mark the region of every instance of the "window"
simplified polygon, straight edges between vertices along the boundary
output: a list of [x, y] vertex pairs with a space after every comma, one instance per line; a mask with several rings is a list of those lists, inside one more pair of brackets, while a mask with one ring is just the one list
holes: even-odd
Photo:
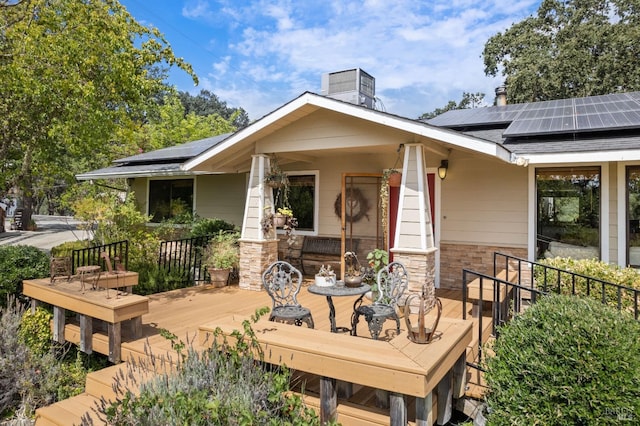
[[151, 222], [159, 222], [169, 219], [178, 219], [191, 216], [193, 211], [193, 200], [194, 186], [193, 179], [178, 179], [174, 180], [149, 180], [149, 215], [152, 216]]
[[634, 267], [640, 267], [640, 166], [627, 167], [626, 179], [627, 191], [627, 238], [627, 264]]
[[274, 191], [274, 195], [276, 207], [282, 207], [286, 202], [290, 206], [294, 214], [298, 221], [297, 231], [303, 231], [316, 232], [315, 207], [317, 203], [316, 199], [317, 173], [293, 172], [287, 172], [289, 183], [289, 190], [288, 199], [285, 201], [281, 189]]
[[596, 167], [577, 168], [536, 169], [537, 211], [537, 254], [538, 258], [550, 256], [581, 258], [599, 257], [600, 237], [600, 169]]

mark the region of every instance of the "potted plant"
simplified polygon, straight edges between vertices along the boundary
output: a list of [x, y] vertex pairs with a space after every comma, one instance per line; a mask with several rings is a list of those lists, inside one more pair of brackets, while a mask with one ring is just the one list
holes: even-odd
[[293, 218], [293, 211], [288, 207], [279, 207], [275, 215], [274, 219], [274, 223], [277, 228], [283, 228], [289, 219]]
[[232, 269], [237, 267], [239, 262], [239, 256], [238, 235], [236, 232], [232, 233], [224, 233], [221, 231], [214, 237], [205, 248], [202, 261], [204, 267], [206, 267], [211, 278], [211, 282], [214, 287], [221, 287], [226, 285], [228, 281], [229, 275]]
[[355, 252], [348, 251], [344, 254], [345, 262], [345, 274], [344, 278], [345, 286], [350, 287], [359, 287], [362, 283], [363, 278], [365, 270], [360, 264]]
[[365, 296], [371, 300], [375, 300], [377, 291], [377, 275], [379, 271], [388, 265], [389, 261], [389, 255], [387, 251], [382, 249], [376, 248], [368, 253], [366, 258], [368, 265], [367, 273], [365, 276], [364, 281], [371, 286], [371, 291], [366, 293]]
[[315, 276], [315, 285], [322, 287], [327, 287], [332, 286], [336, 284], [336, 275], [330, 265], [326, 265], [322, 264], [318, 272]]

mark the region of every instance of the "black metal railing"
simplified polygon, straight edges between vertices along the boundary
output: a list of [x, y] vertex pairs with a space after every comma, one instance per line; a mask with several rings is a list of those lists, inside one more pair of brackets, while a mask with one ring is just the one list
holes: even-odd
[[185, 277], [193, 285], [209, 280], [208, 273], [202, 263], [202, 253], [204, 248], [211, 240], [216, 235], [207, 235], [202, 236], [162, 242], [160, 246], [158, 262], [158, 266], [168, 272], [176, 273]]
[[72, 274], [75, 274], [76, 268], [80, 266], [95, 265], [100, 265], [103, 270], [107, 270], [104, 258], [100, 257], [103, 252], [107, 253], [110, 259], [118, 257], [126, 270], [128, 270], [128, 256], [129, 242], [125, 240], [104, 245], [89, 247], [89, 248], [73, 250], [71, 256]]
[[[637, 321], [640, 316], [640, 289], [637, 289], [551, 266], [502, 253], [494, 252], [493, 276], [466, 269], [463, 269], [463, 292], [462, 297], [463, 319], [467, 318], [468, 309], [467, 305], [469, 288], [472, 283], [474, 288], [478, 285], [477, 315], [478, 319], [478, 345], [479, 361], [482, 361], [483, 308], [484, 302], [492, 302], [492, 335], [498, 336], [498, 326], [508, 321], [513, 315], [522, 311], [525, 306], [535, 303], [538, 297], [550, 293], [593, 297], [599, 299], [602, 303], [632, 314]], [[491, 294], [486, 294], [484, 287], [488, 280]], [[503, 278], [498, 276], [502, 271], [507, 271]]]

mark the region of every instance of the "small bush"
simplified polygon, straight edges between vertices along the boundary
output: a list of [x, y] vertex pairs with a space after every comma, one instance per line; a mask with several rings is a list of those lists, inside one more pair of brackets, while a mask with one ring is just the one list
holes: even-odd
[[48, 277], [50, 272], [49, 267], [49, 257], [47, 254], [35, 247], [17, 245], [15, 246], [6, 246], [0, 247], [0, 308], [7, 301], [7, 297], [18, 297], [22, 292], [22, 281], [26, 279], [31, 279]]
[[631, 420], [635, 424], [640, 421], [640, 323], [629, 315], [621, 313], [592, 299], [559, 295], [550, 295], [539, 299], [537, 303], [502, 328], [493, 348], [496, 355], [488, 359], [486, 377], [490, 390], [487, 396], [489, 410], [488, 421], [491, 425], [537, 424], [560, 425], [593, 425], [620, 424], [620, 420]]
[[[640, 275], [635, 268], [622, 268], [616, 265], [593, 259], [584, 259], [578, 260], [570, 258], [563, 258], [557, 257], [542, 260], [539, 262], [552, 267], [572, 272], [611, 283], [635, 289], [640, 289]], [[588, 295], [599, 300], [603, 300], [603, 284], [593, 281], [578, 277], [573, 280], [571, 274], [561, 273], [558, 281], [558, 273], [548, 269], [546, 278], [548, 286], [546, 290], [566, 294]], [[623, 289], [619, 295], [614, 286], [605, 286], [604, 299], [610, 306], [617, 306], [619, 300], [622, 308], [630, 310], [634, 307], [634, 292]], [[537, 284], [541, 286], [545, 279], [543, 269], [537, 265], [534, 269]]]
[[[171, 345], [177, 352], [179, 364], [176, 373], [162, 374], [148, 382], [142, 384], [139, 396], [135, 396], [125, 390], [127, 385], [119, 381], [114, 389], [122, 394], [117, 402], [112, 403], [102, 400], [99, 412], [108, 424], [123, 425], [166, 425], [170, 424], [191, 425], [320, 425], [317, 413], [312, 409], [305, 407], [301, 398], [289, 392], [290, 372], [286, 369], [270, 369], [260, 362], [262, 355], [249, 321], [244, 321], [244, 330], [235, 332], [233, 338], [236, 343], [232, 345], [225, 343], [214, 344], [210, 350], [198, 353], [191, 346], [177, 340], [176, 336], [164, 331], [163, 335], [171, 340]], [[256, 321], [269, 310], [265, 309], [257, 312], [251, 320]], [[224, 339], [219, 333], [218, 343]], [[133, 373], [124, 377], [136, 377]], [[131, 363], [127, 368], [136, 368]]]
[[220, 232], [233, 231], [237, 228], [232, 224], [221, 219], [213, 218], [201, 218], [194, 221], [190, 234], [190, 237], [194, 237], [212, 235], [218, 235]]
[[89, 240], [77, 240], [75, 241], [71, 241], [65, 242], [57, 246], [51, 248], [51, 255], [55, 257], [71, 257], [73, 250], [79, 250], [84, 249], [89, 247]]

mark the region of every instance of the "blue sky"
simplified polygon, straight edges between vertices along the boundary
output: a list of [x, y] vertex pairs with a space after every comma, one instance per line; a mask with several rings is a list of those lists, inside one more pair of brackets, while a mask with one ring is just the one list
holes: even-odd
[[202, 89], [210, 90], [230, 106], [244, 108], [252, 121], [258, 119], [306, 91], [320, 93], [321, 76], [325, 73], [360, 67], [376, 79], [376, 94], [382, 109], [393, 114], [414, 118], [443, 106], [450, 100], [460, 101], [463, 92], [485, 92], [488, 104], [493, 102], [495, 89], [503, 79], [484, 76], [481, 53], [489, 37], [534, 13], [540, 4], [540, 0], [425, 0], [421, 1], [383, 0], [120, 0], [138, 22], [156, 27], [163, 33], [177, 55], [192, 65], [201, 83], [196, 87], [187, 74], [179, 70], [172, 72], [169, 82], [180, 90], [196, 94]]

